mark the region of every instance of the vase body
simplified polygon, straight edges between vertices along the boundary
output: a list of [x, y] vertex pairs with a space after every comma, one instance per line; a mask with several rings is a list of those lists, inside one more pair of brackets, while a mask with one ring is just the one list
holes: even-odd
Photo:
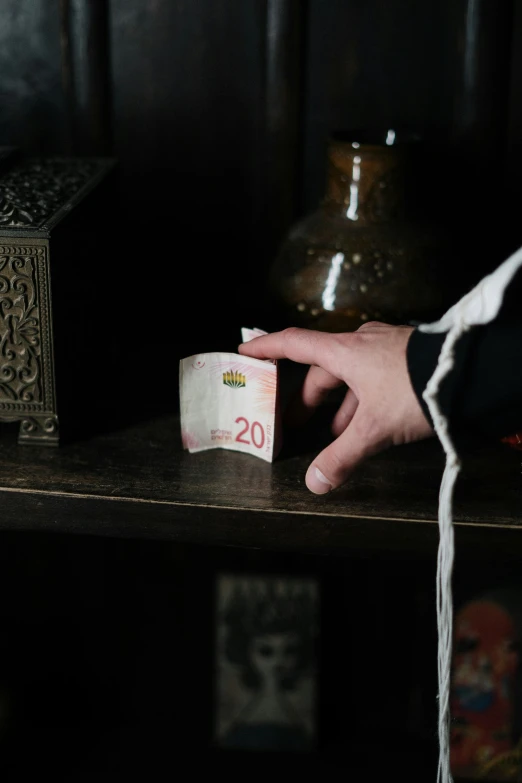
[[328, 174], [326, 194], [319, 208], [294, 225], [283, 242], [270, 270], [269, 286], [280, 321], [327, 331], [350, 331], [370, 320], [378, 320], [390, 323], [412, 323], [432, 320], [440, 316], [462, 292], [462, 282], [456, 274], [455, 259], [450, 234], [442, 221], [419, 210], [417, 195], [426, 190], [426, 182], [417, 188], [423, 173], [416, 164], [415, 142], [393, 143], [364, 143], [356, 134], [330, 140], [328, 152]]

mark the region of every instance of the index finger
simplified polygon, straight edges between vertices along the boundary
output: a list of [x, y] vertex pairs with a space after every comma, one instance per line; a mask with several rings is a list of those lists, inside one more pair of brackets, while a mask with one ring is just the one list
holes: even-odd
[[284, 330], [258, 337], [246, 343], [241, 344], [238, 349], [240, 354], [260, 359], [289, 359], [298, 363], [319, 366], [338, 378], [342, 378], [342, 368], [339, 359], [339, 344], [334, 334], [293, 327]]

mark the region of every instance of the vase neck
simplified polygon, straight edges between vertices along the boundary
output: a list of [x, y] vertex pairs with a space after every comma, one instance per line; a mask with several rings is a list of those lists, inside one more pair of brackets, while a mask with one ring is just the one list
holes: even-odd
[[332, 142], [329, 147], [328, 156], [328, 178], [324, 206], [330, 211], [341, 216], [357, 225], [367, 225], [391, 221], [401, 217], [404, 212], [405, 190], [405, 169], [402, 151], [395, 147], [391, 147], [343, 142]]

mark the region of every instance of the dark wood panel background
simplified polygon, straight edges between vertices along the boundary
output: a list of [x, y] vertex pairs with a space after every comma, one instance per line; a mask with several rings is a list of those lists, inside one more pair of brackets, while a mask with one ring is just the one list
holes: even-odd
[[[162, 277], [152, 307], [157, 343], [177, 356], [203, 349], [234, 348], [238, 322], [263, 323], [265, 273], [290, 222], [316, 206], [324, 189], [326, 143], [331, 130], [383, 126], [406, 127], [420, 133], [441, 155], [445, 167], [426, 174], [427, 191], [434, 195], [430, 206], [444, 222], [455, 209], [457, 222], [474, 236], [480, 231], [480, 246], [496, 264], [519, 242], [517, 173], [522, 165], [520, 107], [520, 0], [426, 0], [349, 0], [191, 0], [6, 0], [2, 6], [0, 61], [0, 143], [13, 144], [32, 154], [113, 154], [119, 161], [122, 186], [119, 210], [114, 212], [114, 232], [121, 236], [121, 254], [139, 267], [146, 258]], [[474, 257], [461, 260], [473, 276]]]
[[411, 0], [396, 2], [355, 0], [351, 2], [311, 0], [310, 5], [306, 64], [307, 86], [304, 128], [306, 139], [304, 170], [304, 207], [311, 210], [323, 193], [325, 168], [319, 165], [325, 158], [328, 133], [335, 129], [400, 127], [447, 141], [451, 130], [454, 88], [451, 79], [455, 49], [451, 0], [427, 0], [421, 4]]
[[69, 150], [69, 120], [61, 77], [62, 61], [60, 40], [61, 30], [61, 17], [58, 2], [21, 0], [2, 4], [1, 13], [0, 37], [0, 137], [5, 144], [13, 144], [35, 154], [60, 154]]

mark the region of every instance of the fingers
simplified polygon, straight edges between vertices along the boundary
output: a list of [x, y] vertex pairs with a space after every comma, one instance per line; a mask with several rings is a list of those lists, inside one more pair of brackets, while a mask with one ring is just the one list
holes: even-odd
[[388, 327], [389, 325], [385, 323], [377, 321], [367, 321], [358, 327], [357, 331], [375, 331], [384, 327]]
[[[338, 355], [339, 344], [335, 335], [328, 333], [292, 327], [285, 330], [258, 337], [246, 343], [241, 344], [238, 348], [240, 354], [260, 359], [288, 359], [303, 364], [316, 365], [323, 368], [335, 377], [340, 370], [340, 363], [337, 359]], [[344, 349], [348, 348], [345, 343]]]
[[357, 466], [365, 459], [390, 445], [389, 439], [382, 437], [375, 427], [366, 422], [365, 415], [359, 407], [355, 413], [351, 423], [334, 442], [321, 452], [308, 468], [305, 479], [308, 489], [316, 494], [324, 494], [342, 485]]
[[349, 389], [332, 422], [332, 433], [337, 437], [342, 433], [351, 422], [359, 404], [359, 400], [354, 394], [353, 390]]
[[343, 385], [343, 381], [319, 367], [314, 366], [309, 369], [301, 388], [288, 407], [285, 416], [287, 423], [291, 426], [297, 426], [304, 423], [311, 415], [317, 407], [321, 405], [326, 399], [332, 390]]

